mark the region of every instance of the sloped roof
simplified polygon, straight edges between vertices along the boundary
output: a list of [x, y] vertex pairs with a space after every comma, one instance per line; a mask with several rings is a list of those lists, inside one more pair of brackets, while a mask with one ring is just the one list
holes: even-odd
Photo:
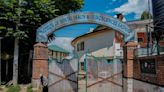
[[38, 43], [33, 46], [35, 47], [48, 47], [44, 44], [42, 43]]
[[48, 48], [50, 50], [58, 52], [69, 53], [68, 51], [58, 46], [53, 44], [54, 45], [49, 45]]
[[110, 28], [102, 25], [98, 25], [93, 31], [99, 31], [105, 29], [112, 29]]
[[100, 32], [102, 32], [102, 30], [108, 29], [110, 29], [108, 30], [113, 29], [102, 25], [98, 25], [92, 32], [89, 32], [85, 34], [81, 35], [77, 37], [73, 40], [72, 40], [71, 44], [73, 44], [73, 42], [82, 37], [84, 37], [88, 35]]

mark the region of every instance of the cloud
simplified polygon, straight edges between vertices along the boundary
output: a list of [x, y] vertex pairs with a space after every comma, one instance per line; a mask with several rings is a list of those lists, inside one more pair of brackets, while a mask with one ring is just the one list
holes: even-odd
[[[123, 13], [125, 15], [132, 13], [136, 14], [135, 15], [136, 20], [137, 19], [140, 18], [140, 17], [143, 12], [143, 11], [147, 10], [148, 11], [149, 10], [148, 5], [148, 0], [128, 0], [128, 2], [124, 4], [119, 7], [114, 9], [115, 10], [109, 10], [105, 12], [109, 13], [112, 12], [116, 12]], [[151, 2], [151, 0], [150, 0], [150, 4]]]
[[73, 51], [73, 46], [72, 48], [71, 42], [73, 39], [74, 38], [64, 37], [55, 37], [55, 40], [48, 44], [51, 45], [49, 44], [54, 44], [62, 48], [63, 48], [68, 51], [71, 52]]

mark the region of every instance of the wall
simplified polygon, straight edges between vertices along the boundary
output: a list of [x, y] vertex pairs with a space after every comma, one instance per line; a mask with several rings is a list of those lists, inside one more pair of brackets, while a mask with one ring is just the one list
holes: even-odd
[[126, 77], [125, 79], [124, 77], [123, 81], [124, 87], [124, 91], [123, 92], [164, 92], [164, 87], [163, 87], [156, 85], [141, 81], [134, 79], [129, 80], [133, 82], [130, 83], [132, 84], [129, 84], [130, 85], [133, 85], [133, 89], [132, 87], [130, 91], [127, 89], [126, 90], [127, 86], [126, 88], [127, 85], [128, 87], [128, 82], [129, 82]]
[[103, 57], [107, 56], [105, 57], [113, 56], [113, 45], [114, 35], [114, 31], [112, 30], [102, 30], [102, 32], [98, 32], [97, 34], [90, 35], [92, 36], [83, 37], [76, 42], [75, 45], [76, 47], [74, 48], [77, 48], [77, 44], [83, 41], [84, 41], [84, 51], [80, 51], [78, 52], [76, 51], [80, 57], [82, 57], [80, 61], [84, 59], [83, 58], [84, 53], [88, 51], [92, 53], [92, 55], [99, 57], [101, 57], [105, 56]]
[[124, 60], [123, 64], [124, 68], [124, 82], [123, 80], [124, 86], [124, 92], [164, 92], [164, 54], [162, 55], [157, 55], [159, 56], [154, 55], [141, 57], [136, 57], [134, 53], [135, 47], [133, 47], [138, 45], [129, 42], [125, 47], [124, 45]]
[[[133, 70], [134, 68], [134, 75], [133, 75], [135, 79], [148, 82], [162, 86], [164, 86], [164, 55], [159, 55], [161, 56], [154, 56], [140, 57], [135, 60], [134, 63]], [[155, 74], [145, 73], [141, 73], [141, 67], [140, 62], [144, 60], [145, 60], [148, 59], [155, 59], [156, 74], [155, 72]]]

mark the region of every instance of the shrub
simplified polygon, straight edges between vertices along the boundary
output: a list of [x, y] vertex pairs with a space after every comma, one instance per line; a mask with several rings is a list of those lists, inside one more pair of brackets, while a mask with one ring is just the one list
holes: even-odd
[[9, 85], [7, 92], [19, 92], [21, 88], [20, 87], [19, 85], [15, 86], [11, 85], [10, 87]]
[[32, 85], [29, 85], [27, 88], [27, 92], [33, 92], [32, 87]]

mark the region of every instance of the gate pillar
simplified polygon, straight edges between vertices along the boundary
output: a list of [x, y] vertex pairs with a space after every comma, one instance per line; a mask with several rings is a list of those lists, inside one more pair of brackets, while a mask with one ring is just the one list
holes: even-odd
[[47, 79], [48, 75], [48, 49], [47, 44], [39, 43], [38, 43], [34, 45], [34, 50], [33, 61], [33, 65], [32, 80], [32, 84], [33, 88], [39, 88], [40, 84], [40, 76], [42, 75], [46, 77]]
[[123, 78], [124, 76], [123, 80], [124, 82], [123, 81], [124, 88], [124, 92], [133, 92], [133, 70], [134, 56], [134, 51], [137, 47], [137, 43], [135, 42], [129, 42], [125, 45], [124, 46], [123, 48], [124, 54], [123, 69]]

